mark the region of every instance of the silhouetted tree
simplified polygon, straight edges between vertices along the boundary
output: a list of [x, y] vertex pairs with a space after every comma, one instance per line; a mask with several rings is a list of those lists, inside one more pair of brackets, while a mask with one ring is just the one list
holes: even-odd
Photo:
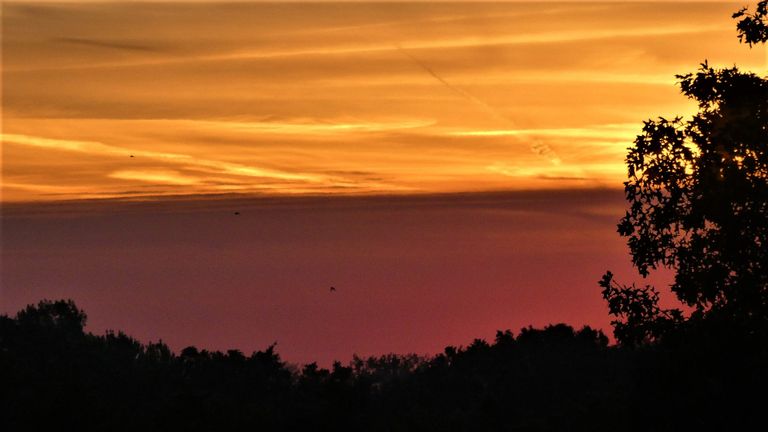
[[[677, 75], [682, 93], [698, 105], [698, 113], [686, 121], [682, 118], [647, 120], [626, 157], [629, 179], [624, 183], [629, 209], [618, 225], [619, 235], [627, 237], [633, 263], [643, 277], [659, 267], [673, 268], [675, 275], [671, 289], [682, 303], [693, 309], [692, 318], [716, 317], [752, 326], [768, 317], [768, 80], [736, 68], [714, 69], [704, 62], [696, 74]], [[665, 310], [658, 306], [658, 294], [652, 286], [639, 287], [618, 285], [609, 271], [600, 282], [611, 313], [618, 318], [614, 322], [616, 338], [622, 343], [635, 344], [655, 339], [681, 323], [683, 315], [679, 309]], [[765, 42], [768, 37], [765, 24], [766, 4], [763, 0], [752, 15], [745, 8], [733, 15], [743, 19], [738, 23], [739, 39], [750, 44]]]
[[732, 18], [741, 18], [737, 25], [739, 40], [750, 45], [768, 42], [768, 25], [766, 21], [768, 18], [768, 1], [764, 0], [758, 3], [754, 13], [748, 13], [749, 8], [745, 7], [733, 14]]

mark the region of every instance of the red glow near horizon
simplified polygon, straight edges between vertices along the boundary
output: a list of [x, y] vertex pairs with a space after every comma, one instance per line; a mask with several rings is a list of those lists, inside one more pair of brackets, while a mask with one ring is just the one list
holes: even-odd
[[492, 338], [495, 331], [564, 322], [578, 327], [587, 324], [608, 330], [609, 319], [596, 282], [607, 268], [629, 281], [634, 278], [623, 242], [615, 233], [615, 221], [624, 204], [619, 191], [597, 190], [432, 196], [405, 198], [337, 198], [254, 200], [186, 201], [174, 203], [114, 203], [8, 207], [3, 220], [2, 312], [11, 313], [43, 298], [72, 298], [90, 315], [88, 329], [97, 333], [107, 329], [123, 330], [142, 341], [162, 339], [177, 350], [189, 345], [210, 349], [238, 348], [248, 353], [278, 341], [278, 352], [290, 362], [348, 360], [352, 354], [369, 355], [393, 352], [434, 354], [448, 345], [468, 344], [475, 338]]

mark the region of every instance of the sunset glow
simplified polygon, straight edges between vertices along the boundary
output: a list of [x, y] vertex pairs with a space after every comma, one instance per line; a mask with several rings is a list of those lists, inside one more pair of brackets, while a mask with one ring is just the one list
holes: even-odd
[[[621, 187], [628, 174], [624, 158], [646, 119], [692, 114], [697, 108], [681, 95], [674, 75], [693, 72], [701, 62], [766, 73], [766, 49], [739, 45], [731, 15], [742, 3], [644, 2], [248, 2], [10, 2], [2, 4], [2, 268], [0, 272], [0, 313], [10, 313], [42, 299], [73, 299], [89, 313], [89, 330], [122, 329], [144, 341], [163, 339], [175, 351], [192, 344], [212, 349], [260, 350], [278, 340], [280, 354], [292, 362], [318, 361], [323, 365], [356, 354], [431, 353], [481, 337], [492, 338], [496, 330], [562, 322], [610, 330], [610, 318], [596, 281], [609, 269], [626, 282], [638, 277], [615, 224], [627, 209]], [[669, 271], [654, 274], [667, 302]]]
[[676, 90], [674, 74], [690, 71], [705, 58], [713, 64], [759, 67], [765, 64], [764, 51], [739, 49], [727, 16], [734, 4], [560, 3], [441, 3], [185, 4], [40, 4], [16, 2], [3, 5], [3, 201], [17, 201], [235, 193], [246, 194], [401, 194], [503, 190], [616, 187], [624, 176], [623, 156], [645, 117], [682, 113], [692, 110]]

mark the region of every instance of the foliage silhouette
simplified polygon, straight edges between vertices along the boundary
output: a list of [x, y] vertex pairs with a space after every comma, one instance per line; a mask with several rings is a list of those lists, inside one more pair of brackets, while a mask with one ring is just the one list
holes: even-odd
[[[186, 347], [177, 356], [163, 342], [144, 344], [118, 331], [95, 336], [82, 330], [86, 315], [70, 301], [44, 301], [20, 311], [15, 317], [0, 316], [0, 427], [3, 431], [40, 430], [54, 427], [65, 430], [229, 430], [238, 428], [274, 431], [294, 430], [375, 431], [412, 430], [440, 431], [491, 430], [561, 431], [574, 430], [617, 431], [648, 431], [743, 428], [762, 423], [765, 397], [753, 396], [768, 385], [766, 370], [768, 345], [749, 343], [710, 321], [701, 321], [710, 327], [697, 330], [685, 328], [663, 344], [640, 350], [610, 345], [603, 332], [586, 327], [578, 330], [562, 323], [540, 329], [525, 327], [517, 336], [508, 330], [498, 332], [491, 343], [478, 339], [465, 347], [446, 347], [443, 353], [431, 357], [392, 354], [366, 358], [355, 357], [346, 365], [336, 361], [328, 370], [313, 363], [298, 367], [282, 362], [274, 344], [248, 356], [237, 350], [222, 352]], [[655, 400], [653, 410], [646, 404]]]
[[[618, 225], [619, 235], [627, 237], [633, 263], [643, 277], [659, 267], [673, 268], [675, 275], [671, 289], [679, 301], [693, 310], [690, 319], [697, 320], [714, 317], [748, 328], [765, 327], [768, 316], [768, 140], [768, 80], [735, 68], [714, 69], [705, 61], [696, 74], [677, 75], [682, 93], [698, 105], [698, 113], [688, 120], [680, 118], [648, 120], [626, 158], [629, 179], [624, 183], [629, 209]], [[617, 318], [613, 323], [617, 340], [629, 346], [655, 341], [685, 321], [679, 309], [666, 310], [659, 307], [656, 288], [618, 285], [609, 271], [600, 282], [611, 313]], [[758, 5], [754, 14], [748, 14], [746, 7], [733, 15], [742, 20], [737, 24], [740, 39], [749, 44], [766, 42], [766, 1]]]
[[[355, 357], [346, 365], [336, 361], [329, 370], [312, 363], [299, 368], [282, 362], [273, 345], [247, 356], [235, 349], [222, 352], [186, 347], [176, 356], [163, 342], [143, 344], [117, 331], [98, 336], [83, 331], [85, 316], [72, 302], [44, 301], [20, 311], [15, 317], [0, 316], [0, 429], [5, 430], [40, 430], [54, 426], [61, 429], [148, 430], [222, 430], [244, 428], [266, 430], [565, 430], [576, 424], [596, 430], [612, 430], [611, 424], [623, 410], [619, 378], [619, 354], [607, 347], [607, 338], [599, 331], [586, 327], [577, 331], [563, 323], [541, 329], [526, 328], [516, 337], [509, 331], [499, 332], [492, 344], [478, 339], [466, 347], [447, 347], [444, 353], [433, 357], [393, 354], [367, 358]], [[602, 412], [610, 406], [614, 414]]]
[[768, 1], [762, 0], [756, 6], [755, 12], [751, 13], [747, 13], [749, 9], [745, 7], [733, 14], [732, 18], [741, 18], [737, 25], [738, 36], [740, 41], [746, 43], [750, 46], [768, 41], [768, 25], [766, 21], [768, 18]]

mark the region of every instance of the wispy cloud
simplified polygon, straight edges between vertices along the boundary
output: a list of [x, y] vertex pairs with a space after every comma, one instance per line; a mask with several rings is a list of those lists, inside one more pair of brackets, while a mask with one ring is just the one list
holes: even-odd
[[207, 172], [224, 173], [233, 175], [284, 180], [290, 180], [314, 183], [324, 183], [330, 180], [325, 176], [308, 173], [295, 173], [287, 171], [269, 169], [253, 166], [207, 159], [196, 158], [189, 155], [174, 153], [139, 150], [134, 150], [108, 145], [100, 142], [56, 139], [23, 135], [9, 134], [2, 134], [2, 142], [48, 149], [80, 152], [84, 153], [126, 157], [145, 158], [184, 166], [185, 168]]
[[187, 63], [291, 57], [332, 56], [394, 51], [400, 49], [395, 43], [410, 50], [429, 50], [518, 45], [531, 45], [569, 43], [583, 41], [597, 41], [607, 39], [662, 36], [672, 36], [688, 34], [698, 34], [731, 30], [728, 22], [723, 24], [711, 25], [676, 25], [645, 27], [533, 32], [520, 34], [493, 35], [457, 37], [434, 40], [413, 40], [378, 43], [344, 43], [331, 46], [282, 50], [259, 49], [259, 50], [244, 49], [208, 54], [145, 59], [137, 61], [131, 60], [112, 62], [28, 68], [11, 67], [8, 71], [24, 71], [54, 69], [83, 69], [133, 67]]
[[559, 167], [557, 168], [537, 167], [514, 165], [502, 162], [496, 162], [485, 167], [487, 171], [510, 177], [524, 178], [529, 177], [547, 179], [578, 179], [591, 180], [604, 179], [606, 174], [624, 174], [626, 170], [622, 165], [610, 164], [591, 163]]
[[133, 51], [156, 52], [160, 50], [152, 46], [126, 42], [82, 38], [68, 37], [53, 38], [53, 42], [85, 46], [97, 48], [122, 50]]
[[628, 123], [624, 124], [614, 124], [598, 125], [576, 128], [548, 128], [526, 129], [503, 129], [460, 131], [449, 132], [448, 135], [459, 136], [491, 137], [508, 136], [520, 137], [529, 136], [577, 137], [582, 138], [615, 139], [623, 138], [626, 139], [631, 139], [638, 133], [639, 129], [638, 123]]
[[127, 180], [136, 180], [145, 182], [178, 185], [198, 185], [203, 182], [198, 178], [181, 174], [177, 171], [165, 170], [118, 170], [107, 175], [113, 178]]
[[261, 122], [257, 121], [251, 122], [223, 121], [193, 120], [159, 120], [164, 122], [182, 123], [193, 127], [240, 132], [267, 134], [332, 134], [362, 132], [371, 132], [394, 131], [405, 129], [411, 129], [427, 127], [435, 124], [434, 120], [426, 120], [412, 119], [403, 121], [393, 122], [336, 122], [332, 123], [315, 121], [299, 122]]

